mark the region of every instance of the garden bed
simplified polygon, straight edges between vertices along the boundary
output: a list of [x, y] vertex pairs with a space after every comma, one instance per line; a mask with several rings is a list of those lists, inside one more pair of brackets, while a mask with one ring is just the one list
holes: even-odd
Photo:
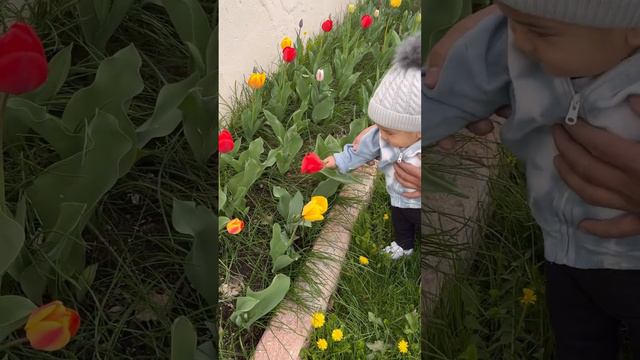
[[[348, 204], [350, 200], [334, 197], [338, 184], [354, 182], [352, 177], [325, 170], [313, 175], [300, 174], [298, 168], [304, 154], [314, 152], [323, 157], [338, 151], [367, 125], [366, 105], [376, 83], [389, 66], [395, 45], [404, 37], [420, 30], [419, 4], [405, 1], [398, 10], [383, 6], [370, 27], [362, 29], [361, 18], [366, 14], [374, 15], [375, 7], [369, 4], [357, 4], [354, 13], [335, 14], [331, 17], [335, 23], [331, 31], [307, 40], [292, 38], [297, 54], [292, 63], [282, 63], [274, 73], [266, 75], [265, 86], [255, 90], [245, 89], [238, 95], [229, 119], [229, 130], [239, 144], [233, 151], [221, 157], [220, 169], [221, 198], [220, 213], [226, 216], [221, 222], [220, 301], [221, 355], [223, 359], [250, 358], [269, 320], [267, 314], [287, 295], [291, 283], [309, 277], [300, 268], [312, 256], [310, 251], [322, 227], [321, 223], [306, 223], [301, 220], [300, 208], [315, 195], [326, 196], [330, 209], [339, 204]], [[246, 228], [236, 236], [224, 231], [224, 222], [232, 218], [242, 218]], [[281, 241], [273, 239], [283, 233], [289, 244], [277, 251], [273, 247]], [[266, 297], [254, 294], [266, 289], [271, 297], [270, 306], [263, 307]], [[318, 69], [324, 69], [324, 78], [321, 83], [315, 80]], [[235, 185], [240, 181], [247, 181], [240, 187], [249, 190], [245, 193]], [[273, 268], [280, 261], [285, 261], [286, 266]], [[270, 162], [271, 157], [279, 157], [278, 163]], [[297, 235], [291, 240], [292, 230]], [[296, 32], [305, 32], [304, 26]]]

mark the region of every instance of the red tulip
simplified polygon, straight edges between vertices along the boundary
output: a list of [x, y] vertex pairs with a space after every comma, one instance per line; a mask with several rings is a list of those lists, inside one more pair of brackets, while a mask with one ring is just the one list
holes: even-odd
[[320, 171], [323, 169], [324, 165], [322, 161], [318, 155], [312, 152], [310, 152], [303, 158], [301, 166], [301, 173], [306, 174], [312, 174]]
[[283, 50], [283, 60], [288, 63], [293, 62], [296, 57], [296, 49], [293, 47], [285, 47]]
[[38, 88], [46, 81], [48, 73], [48, 66], [42, 43], [35, 32], [28, 24], [22, 23], [14, 23], [4, 35], [0, 39], [0, 92], [17, 95], [29, 92]]
[[371, 26], [373, 22], [373, 18], [370, 15], [366, 14], [361, 17], [361, 27], [364, 29], [366, 29]]
[[226, 153], [232, 151], [234, 147], [234, 143], [233, 138], [231, 134], [227, 129], [224, 129], [219, 133], [218, 138], [218, 151], [221, 153]]
[[333, 21], [329, 18], [329, 19], [323, 22], [321, 26], [323, 31], [326, 32], [330, 32], [332, 29], [333, 25]]

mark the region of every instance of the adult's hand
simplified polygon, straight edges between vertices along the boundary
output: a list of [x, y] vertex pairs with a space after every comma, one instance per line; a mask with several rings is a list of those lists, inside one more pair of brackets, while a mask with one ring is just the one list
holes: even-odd
[[414, 189], [417, 191], [404, 192], [403, 196], [407, 198], [421, 198], [421, 168], [405, 162], [394, 162], [394, 171], [395, 178], [402, 186], [406, 188]]
[[[439, 79], [440, 72], [445, 62], [447, 55], [456, 42], [466, 33], [475, 27], [480, 21], [489, 16], [500, 12], [496, 5], [492, 5], [469, 16], [455, 24], [431, 49], [427, 58], [427, 71], [424, 80], [425, 85], [431, 89], [435, 88]], [[493, 124], [490, 119], [480, 119], [466, 127], [474, 134], [481, 136], [487, 135], [493, 131]], [[456, 142], [452, 135], [438, 142], [438, 145], [445, 150], [449, 150], [455, 147]], [[503, 117], [508, 117], [509, 111], [507, 108], [497, 109], [498, 114]]]
[[[559, 174], [569, 187], [589, 204], [627, 211], [627, 214], [611, 219], [605, 220], [583, 219], [579, 225], [580, 229], [600, 237], [609, 238], [619, 238], [640, 234], [640, 144], [620, 137], [602, 129], [592, 126], [582, 120], [574, 125], [556, 125], [553, 130], [554, 139], [559, 152], [554, 161]], [[629, 97], [629, 103], [634, 112], [640, 116], [640, 96]]]

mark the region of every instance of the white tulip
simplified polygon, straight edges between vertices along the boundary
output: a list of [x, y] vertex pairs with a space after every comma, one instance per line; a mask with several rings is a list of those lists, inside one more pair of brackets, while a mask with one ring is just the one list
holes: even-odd
[[324, 79], [324, 70], [322, 69], [318, 69], [316, 75], [316, 80], [319, 81], [323, 81]]

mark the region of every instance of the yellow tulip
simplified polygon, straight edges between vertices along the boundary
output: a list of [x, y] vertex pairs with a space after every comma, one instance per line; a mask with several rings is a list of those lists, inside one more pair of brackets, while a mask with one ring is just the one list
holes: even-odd
[[282, 40], [280, 44], [282, 50], [283, 49], [287, 47], [293, 47], [293, 43], [292, 39], [286, 36], [282, 39]]
[[390, 6], [394, 8], [396, 8], [400, 7], [402, 0], [390, 0]]
[[310, 201], [304, 207], [302, 213], [302, 217], [307, 221], [311, 222], [316, 221], [323, 220], [324, 218], [323, 214], [327, 211], [328, 207], [328, 201], [326, 197], [322, 196], [313, 196]]
[[266, 75], [263, 71], [262, 73], [252, 73], [247, 81], [248, 85], [253, 89], [258, 89], [263, 87], [266, 80]]
[[349, 4], [348, 7], [348, 12], [351, 14], [355, 12], [356, 8], [355, 4]]

